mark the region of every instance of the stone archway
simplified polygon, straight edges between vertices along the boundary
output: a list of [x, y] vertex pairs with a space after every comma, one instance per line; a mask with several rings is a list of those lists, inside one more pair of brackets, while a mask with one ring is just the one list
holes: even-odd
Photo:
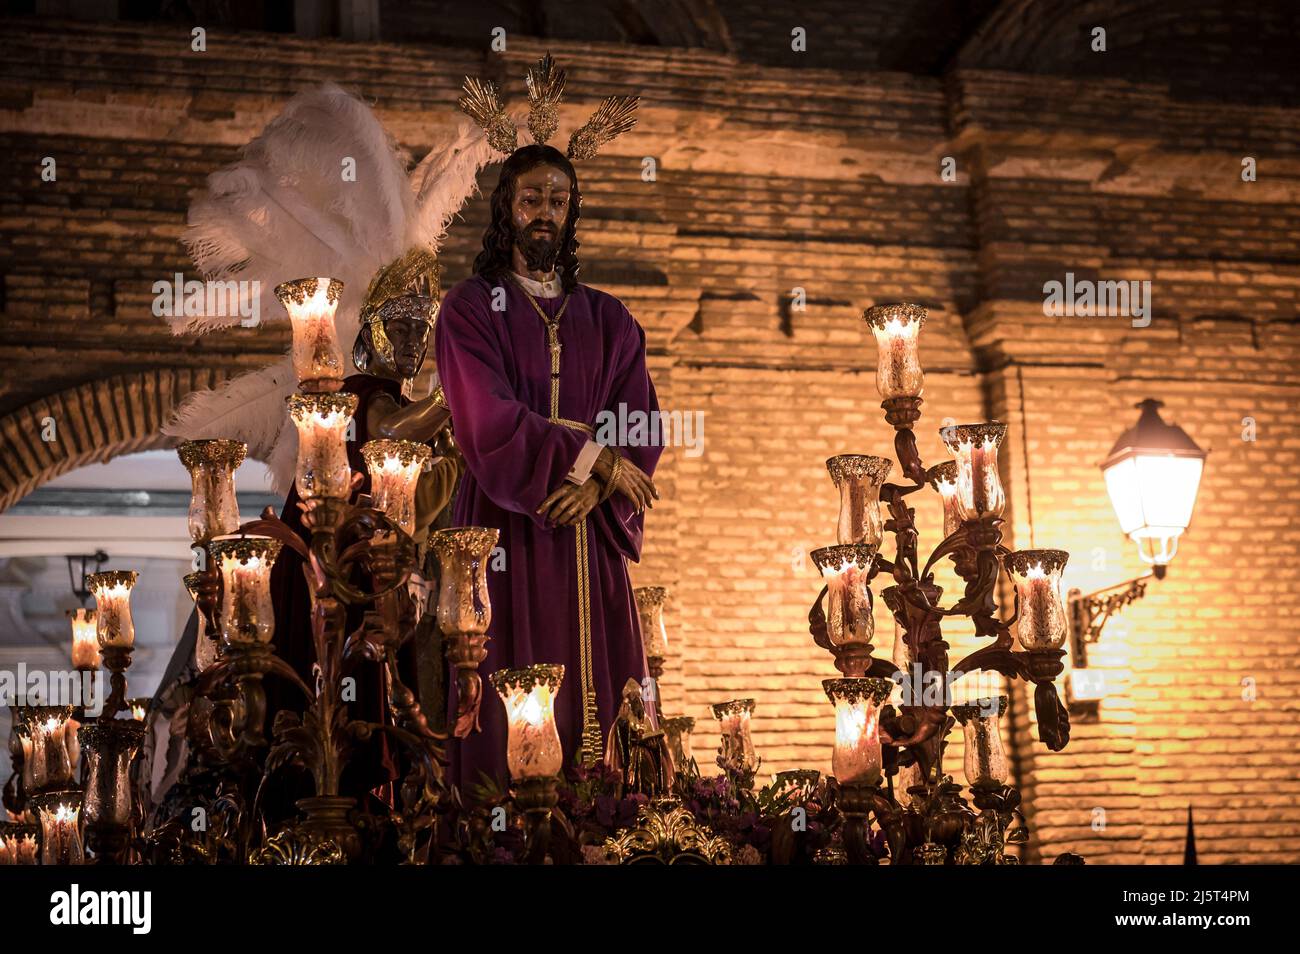
[[87, 464], [104, 462], [122, 454], [171, 445], [176, 442], [159, 431], [177, 405], [192, 391], [215, 387], [230, 375], [223, 369], [157, 369], [123, 374], [88, 382], [33, 401], [0, 419], [0, 442], [7, 450], [0, 458], [0, 513], [34, 489], [57, 476]]

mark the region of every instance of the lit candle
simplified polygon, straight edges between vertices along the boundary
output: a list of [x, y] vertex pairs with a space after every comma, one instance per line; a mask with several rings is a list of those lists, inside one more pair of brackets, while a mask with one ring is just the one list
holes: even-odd
[[[199, 673], [206, 671], [219, 657], [218, 644], [207, 631], [206, 619], [204, 613], [197, 613], [197, 635], [195, 647], [194, 662], [196, 668]], [[196, 572], [187, 574], [183, 577], [184, 583], [191, 599], [197, 601], [197, 588], [201, 575]]]
[[24, 757], [30, 768], [29, 780], [32, 792], [47, 792], [73, 787], [74, 781], [73, 765], [66, 736], [72, 711], [71, 706], [38, 706], [26, 710], [28, 737], [23, 745]]
[[1005, 497], [998, 472], [998, 450], [1006, 434], [1006, 425], [995, 421], [985, 423], [960, 425], [942, 428], [940, 433], [948, 450], [954, 454], [957, 467], [957, 510], [962, 521], [975, 521], [1001, 517], [1005, 507]]
[[34, 747], [33, 742], [29, 735], [20, 735], [19, 740], [23, 761], [23, 787], [28, 792], [36, 791], [34, 753]]
[[871, 594], [867, 583], [872, 565], [876, 557], [876, 547], [865, 545], [840, 545], [813, 550], [810, 556], [813, 563], [821, 572], [827, 586], [827, 636], [833, 646], [841, 646], [851, 643], [870, 644], [874, 636]]
[[101, 649], [109, 647], [132, 648], [134, 640], [134, 628], [130, 604], [130, 594], [138, 579], [138, 573], [134, 571], [104, 571], [86, 576], [86, 583], [96, 600], [96, 615], [97, 638]]
[[278, 285], [274, 292], [289, 313], [293, 334], [292, 361], [300, 386], [305, 390], [322, 391], [337, 390], [344, 378], [343, 353], [338, 341], [335, 325], [335, 312], [344, 286], [342, 282], [328, 277], [295, 279]]
[[233, 477], [234, 472], [245, 459], [247, 444], [231, 440], [200, 440], [183, 442], [177, 449], [179, 458], [191, 476], [192, 490], [188, 516], [188, 528], [192, 543], [203, 544], [215, 537], [236, 532], [241, 522]]
[[958, 468], [955, 460], [940, 462], [927, 470], [926, 478], [932, 488], [940, 495], [943, 511], [943, 532], [945, 537], [951, 536], [961, 525], [962, 520], [957, 500], [958, 490]]
[[35, 836], [30, 834], [14, 834], [0, 837], [0, 865], [36, 865], [38, 858], [38, 846]]
[[1068, 634], [1068, 622], [1060, 591], [1062, 574], [1068, 560], [1068, 552], [1061, 550], [1040, 549], [1018, 551], [1010, 554], [1004, 559], [1015, 586], [1019, 600], [1017, 637], [1024, 650], [1055, 650], [1063, 646]]
[[874, 334], [878, 347], [877, 389], [884, 400], [903, 397], [919, 397], [923, 392], [924, 375], [919, 361], [918, 348], [919, 331], [927, 316], [926, 308], [909, 304], [892, 304], [869, 308], [864, 313], [864, 318]]
[[346, 436], [359, 399], [354, 393], [333, 394], [294, 394], [288, 401], [291, 418], [296, 426], [299, 439], [296, 462], [296, 484], [299, 495], [305, 500], [324, 497], [344, 499], [349, 496], [351, 475], [346, 448]]
[[882, 757], [879, 736], [879, 711], [895, 685], [892, 680], [868, 677], [823, 680], [823, 688], [835, 706], [836, 732], [832, 760], [832, 771], [840, 783], [876, 785], [882, 777]]
[[73, 669], [92, 671], [99, 669], [101, 664], [95, 616], [95, 611], [79, 608], [71, 618], [73, 640], [71, 657]]
[[222, 638], [226, 645], [270, 642], [274, 632], [274, 612], [270, 586], [271, 571], [282, 546], [279, 541], [264, 537], [244, 537], [236, 539], [218, 540], [209, 544], [209, 550], [222, 575], [223, 591], [219, 620]]
[[751, 736], [751, 715], [755, 707], [755, 699], [740, 699], [712, 705], [713, 716], [719, 721], [720, 735], [720, 745], [717, 763], [725, 771], [744, 776], [757, 771], [758, 764]]
[[428, 445], [408, 440], [377, 440], [368, 442], [360, 449], [370, 477], [370, 493], [374, 508], [380, 510], [409, 536], [414, 536], [416, 524], [415, 496], [420, 473], [428, 467], [432, 460], [432, 451]]
[[73, 779], [78, 776], [80, 753], [79, 730], [82, 724], [76, 719], [69, 716], [64, 734], [64, 740]]
[[826, 465], [830, 475], [840, 492], [840, 507], [837, 534], [838, 543], [845, 545], [852, 544], [880, 545], [883, 532], [879, 495], [881, 488], [893, 464], [888, 459], [867, 455], [840, 455], [827, 460]]
[[147, 712], [147, 703], [140, 700], [132, 700], [130, 704], [131, 715], [133, 720], [144, 722]]
[[1000, 718], [1005, 712], [1008, 701], [1006, 696], [980, 698], [968, 704], [952, 706], [952, 715], [963, 725], [964, 741], [964, 769], [967, 782], [971, 787], [994, 787], [1004, 785], [1009, 774], [1008, 765], [1000, 734]]
[[663, 608], [667, 595], [667, 588], [660, 586], [634, 587], [633, 594], [636, 602], [644, 647], [648, 659], [656, 659], [661, 661], [667, 657], [668, 645], [663, 615]]
[[80, 808], [74, 803], [62, 801], [56, 805], [40, 807], [38, 813], [42, 829], [41, 850], [41, 864], [46, 865], [81, 865], [84, 859], [79, 827]]
[[554, 714], [554, 700], [564, 676], [564, 666], [539, 664], [520, 669], [496, 671], [488, 679], [498, 693], [506, 710], [508, 723], [507, 762], [512, 781], [557, 776], [562, 768], [563, 754]]

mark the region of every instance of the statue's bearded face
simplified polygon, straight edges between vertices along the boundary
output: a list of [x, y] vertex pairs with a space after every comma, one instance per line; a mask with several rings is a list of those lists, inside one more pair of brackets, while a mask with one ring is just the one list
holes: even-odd
[[563, 171], [552, 165], [540, 165], [518, 176], [516, 181], [511, 210], [515, 246], [529, 271], [549, 274], [554, 268], [570, 213], [571, 181]]

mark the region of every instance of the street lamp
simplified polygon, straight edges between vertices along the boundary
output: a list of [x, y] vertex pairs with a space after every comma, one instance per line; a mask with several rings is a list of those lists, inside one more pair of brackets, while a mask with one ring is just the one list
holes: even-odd
[[1178, 539], [1190, 523], [1206, 454], [1180, 427], [1166, 423], [1159, 414], [1160, 401], [1148, 398], [1137, 405], [1142, 413], [1136, 425], [1121, 436], [1101, 466], [1111, 500], [1124, 533], [1137, 543], [1141, 558], [1154, 566], [1153, 575], [1161, 579], [1164, 568], [1175, 556]]
[[1163, 403], [1149, 397], [1135, 406], [1142, 411], [1136, 425], [1123, 433], [1100, 466], [1122, 531], [1138, 545], [1140, 558], [1151, 566], [1150, 573], [1088, 594], [1072, 588], [1068, 596], [1071, 624], [1071, 644], [1076, 668], [1086, 668], [1086, 645], [1097, 640], [1112, 614], [1143, 597], [1148, 579], [1163, 579], [1175, 554], [1179, 537], [1190, 524], [1206, 454], [1182, 428], [1165, 422], [1158, 412]]

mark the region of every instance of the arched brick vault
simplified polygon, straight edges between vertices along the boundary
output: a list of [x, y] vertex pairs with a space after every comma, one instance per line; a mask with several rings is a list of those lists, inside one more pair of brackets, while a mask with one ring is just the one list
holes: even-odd
[[[216, 369], [159, 369], [123, 374], [84, 383], [27, 404], [0, 419], [0, 437], [7, 452], [0, 456], [0, 512], [7, 509], [35, 488], [61, 474], [91, 463], [103, 462], [120, 455], [176, 443], [159, 432], [173, 410], [190, 391], [214, 387], [227, 377], [227, 371]], [[43, 434], [54, 436], [52, 440], [43, 439]]]

